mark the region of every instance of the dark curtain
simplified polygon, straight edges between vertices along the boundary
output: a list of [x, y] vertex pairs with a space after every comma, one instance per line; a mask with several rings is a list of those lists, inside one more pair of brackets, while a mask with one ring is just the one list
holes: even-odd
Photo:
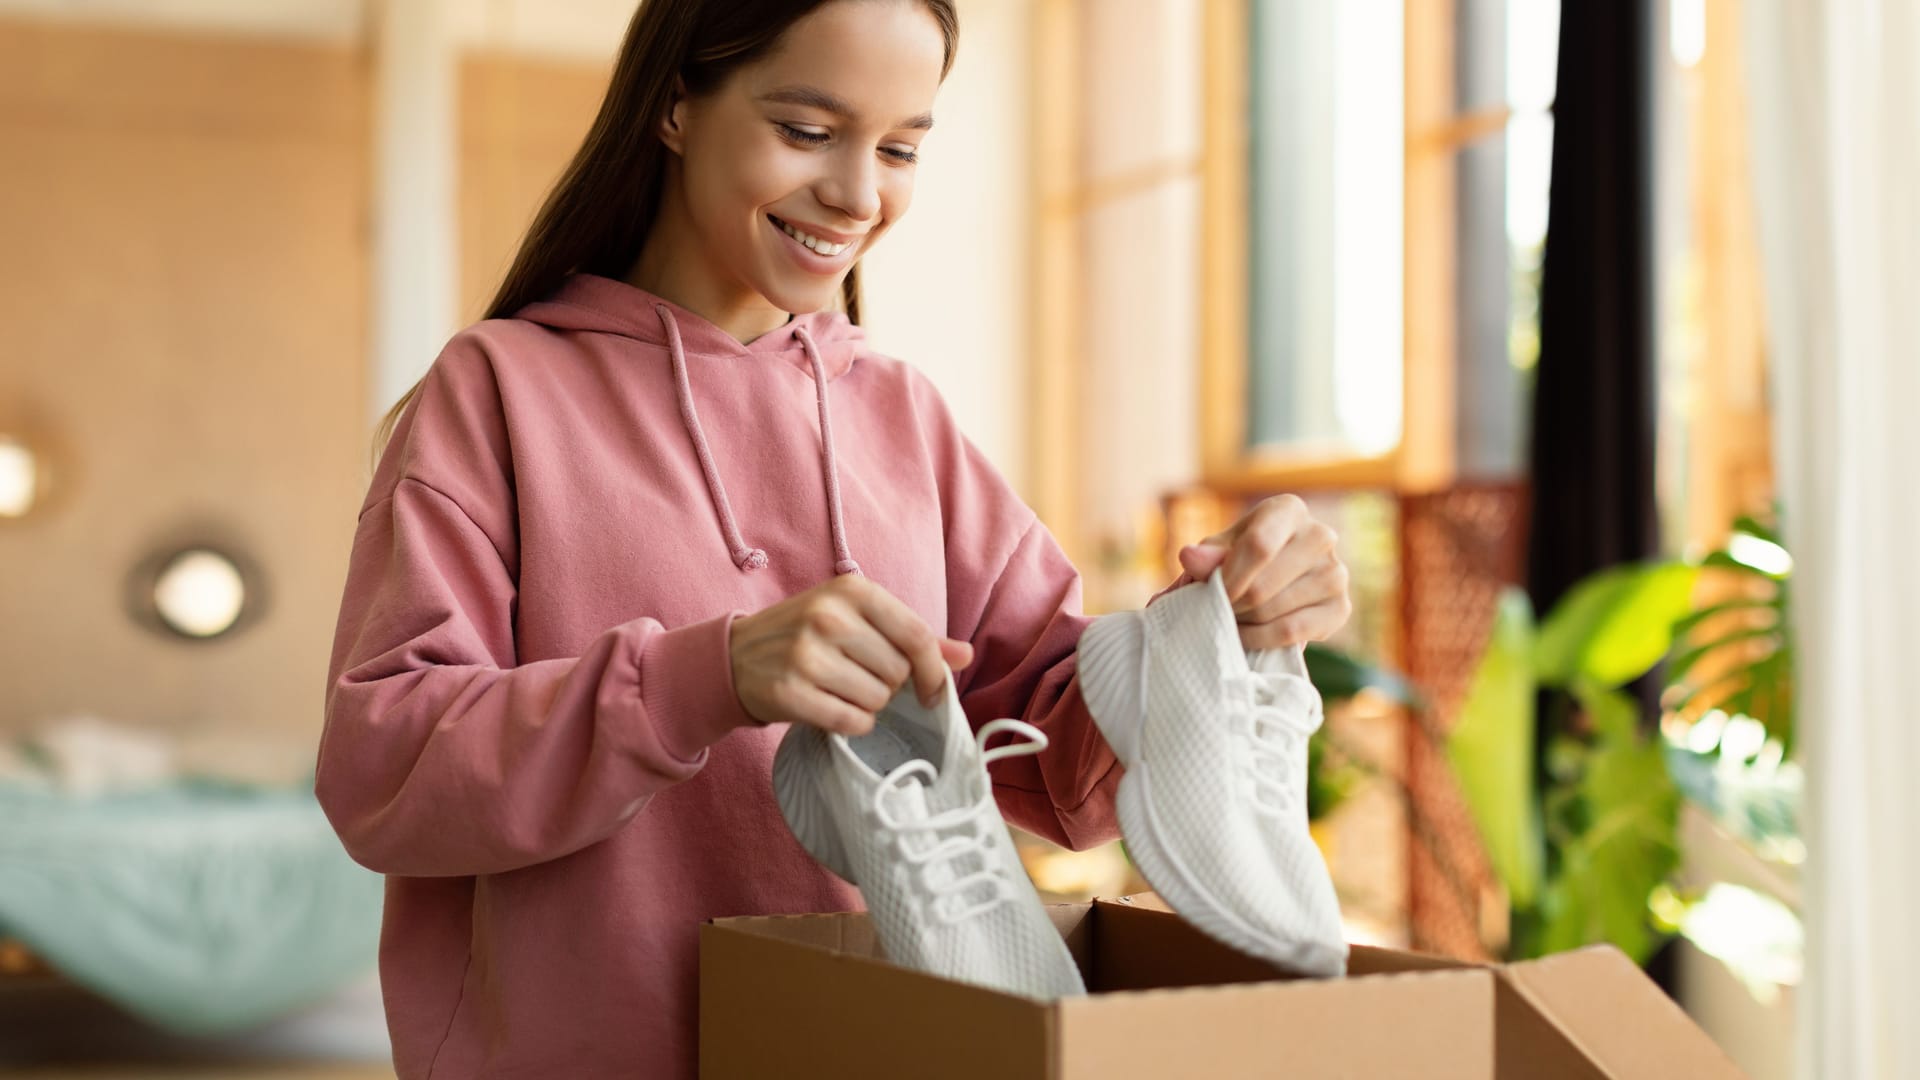
[[1543, 260], [1540, 305], [1541, 349], [1537, 368], [1531, 444], [1532, 507], [1529, 534], [1528, 590], [1542, 617], [1572, 584], [1599, 568], [1652, 556], [1659, 550], [1654, 480], [1654, 362], [1653, 358], [1650, 13], [1648, 0], [1566, 0], [1561, 15], [1548, 231]]

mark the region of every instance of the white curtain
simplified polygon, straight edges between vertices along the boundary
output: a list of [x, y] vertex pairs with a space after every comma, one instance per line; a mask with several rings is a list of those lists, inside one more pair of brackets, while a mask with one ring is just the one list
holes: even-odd
[[1778, 464], [1787, 536], [1795, 557], [1801, 749], [1808, 772], [1805, 887], [1808, 953], [1799, 1012], [1799, 1073], [1803, 1078], [1920, 1078], [1920, 696], [1920, 74], [1920, 3], [1910, 0], [1756, 0], [1745, 8], [1755, 192], [1764, 269]]

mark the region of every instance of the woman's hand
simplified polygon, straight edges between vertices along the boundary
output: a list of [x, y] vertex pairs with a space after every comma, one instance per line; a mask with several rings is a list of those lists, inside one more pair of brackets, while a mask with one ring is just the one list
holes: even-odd
[[911, 608], [863, 575], [847, 573], [756, 613], [733, 620], [729, 642], [735, 692], [746, 712], [763, 723], [800, 722], [851, 737], [871, 731], [877, 713], [911, 678], [923, 705], [935, 700], [948, 677], [948, 668], [963, 668], [974, 659], [971, 644], [938, 636]]
[[1241, 640], [1247, 649], [1272, 649], [1325, 639], [1345, 624], [1352, 610], [1347, 569], [1335, 551], [1336, 532], [1312, 517], [1305, 502], [1293, 494], [1265, 499], [1229, 528], [1181, 550], [1179, 556], [1187, 577], [1201, 582], [1224, 563], [1223, 584], [1238, 621]]

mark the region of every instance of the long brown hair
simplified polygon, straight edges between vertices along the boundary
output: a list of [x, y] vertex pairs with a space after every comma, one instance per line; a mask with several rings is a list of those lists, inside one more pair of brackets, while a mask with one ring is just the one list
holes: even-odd
[[[505, 318], [548, 294], [575, 271], [621, 278], [637, 259], [658, 212], [668, 153], [657, 130], [670, 104], [677, 74], [693, 97], [718, 88], [734, 70], [767, 54], [791, 25], [828, 0], [642, 0], [627, 28], [606, 94], [586, 138], [539, 211], [483, 318]], [[936, 18], [945, 40], [942, 79], [950, 71], [957, 47], [958, 23], [953, 0], [920, 0]], [[389, 409], [377, 427], [373, 450], [376, 462], [402, 412], [421, 386], [418, 381]], [[859, 268], [856, 262], [843, 281], [842, 302], [851, 320], [859, 321]]]

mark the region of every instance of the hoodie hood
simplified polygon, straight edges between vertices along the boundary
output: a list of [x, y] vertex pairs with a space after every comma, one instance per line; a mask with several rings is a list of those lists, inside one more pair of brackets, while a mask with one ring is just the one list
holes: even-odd
[[766, 358], [783, 360], [811, 376], [813, 370], [802, 338], [811, 337], [831, 381], [849, 372], [865, 346], [865, 332], [842, 312], [829, 310], [795, 315], [786, 323], [744, 344], [709, 320], [680, 305], [625, 282], [593, 274], [572, 274], [551, 296], [523, 307], [515, 316], [556, 330], [613, 333], [665, 349], [672, 347], [659, 307], [664, 307], [676, 323], [687, 355], [747, 359]]
[[865, 343], [864, 331], [838, 311], [822, 311], [792, 316], [787, 323], [744, 344], [705, 317], [629, 283], [584, 273], [571, 275], [552, 296], [521, 308], [516, 317], [557, 330], [611, 333], [665, 349], [669, 354], [683, 427], [701, 465], [720, 533], [736, 566], [751, 572], [767, 567], [767, 552], [749, 543], [734, 516], [691, 394], [688, 356], [790, 363], [813, 377], [818, 402], [822, 473], [836, 574], [859, 573], [845, 530], [836, 457], [834, 453], [828, 383], [851, 370]]

